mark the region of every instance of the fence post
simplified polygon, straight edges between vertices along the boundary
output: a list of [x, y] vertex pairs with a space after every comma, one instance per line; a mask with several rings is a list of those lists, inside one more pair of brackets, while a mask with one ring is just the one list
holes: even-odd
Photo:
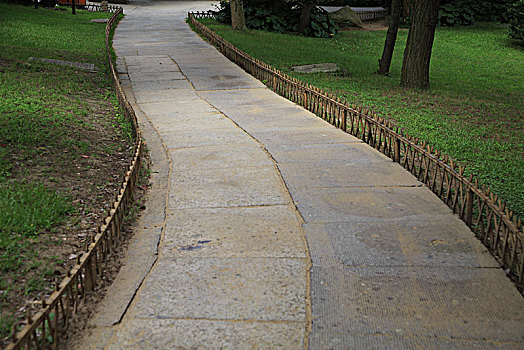
[[472, 224], [473, 208], [473, 199], [474, 195], [472, 190], [468, 187], [466, 194], [465, 212], [464, 219], [465, 222], [470, 228]]
[[395, 136], [394, 145], [394, 161], [398, 163], [400, 163], [400, 139], [396, 137]]

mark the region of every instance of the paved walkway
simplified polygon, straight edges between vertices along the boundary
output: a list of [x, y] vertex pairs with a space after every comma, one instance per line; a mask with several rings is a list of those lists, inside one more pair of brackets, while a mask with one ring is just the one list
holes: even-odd
[[524, 300], [493, 259], [463, 223], [457, 219], [445, 205], [401, 167], [352, 136], [346, 134], [272, 92], [221, 55], [191, 31], [183, 20], [188, 9], [205, 10], [210, 2], [149, 2], [126, 8], [127, 17], [118, 26], [114, 41], [123, 83], [137, 110], [153, 161], [152, 188], [129, 250], [129, 257], [91, 324], [92, 328], [83, 343], [85, 348], [116, 349], [228, 348], [339, 349], [457, 348], [516, 349], [524, 347]]

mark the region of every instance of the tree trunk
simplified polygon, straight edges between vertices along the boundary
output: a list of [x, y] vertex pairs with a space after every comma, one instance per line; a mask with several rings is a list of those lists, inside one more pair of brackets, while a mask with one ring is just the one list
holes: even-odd
[[401, 86], [410, 88], [429, 89], [429, 71], [430, 61], [436, 26], [438, 19], [439, 4], [440, 0], [415, 0], [414, 5], [412, 9], [411, 24], [408, 35], [402, 67], [401, 78]]
[[243, 8], [243, 4], [242, 0], [230, 0], [231, 14], [232, 24], [232, 28], [235, 30], [245, 30], [246, 28], [245, 21], [245, 17]]
[[72, 0], [72, 14], [75, 15], [76, 13], [76, 7], [75, 0]]
[[303, 33], [309, 26], [310, 24], [310, 18], [311, 12], [313, 8], [313, 2], [311, 1], [305, 1], [301, 3], [302, 7], [299, 26], [299, 32]]
[[286, 11], [288, 8], [288, 6], [285, 0], [273, 0], [272, 5], [272, 9], [274, 13], [280, 13]]
[[379, 59], [379, 68], [378, 73], [384, 75], [388, 75], [397, 36], [400, 18], [401, 12], [401, 0], [392, 0], [391, 7], [391, 13], [390, 17], [389, 26], [383, 51], [381, 59]]
[[407, 18], [409, 16], [410, 12], [410, 8], [411, 8], [410, 4], [412, 0], [402, 0], [402, 16], [403, 18]]

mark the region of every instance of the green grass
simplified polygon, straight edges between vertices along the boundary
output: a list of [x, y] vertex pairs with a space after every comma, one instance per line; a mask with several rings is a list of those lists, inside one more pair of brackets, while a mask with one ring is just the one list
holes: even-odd
[[[4, 337], [17, 317], [16, 311], [26, 299], [38, 295], [50, 287], [49, 281], [55, 278], [54, 273], [66, 264], [59, 248], [67, 239], [63, 230], [57, 235], [57, 227], [63, 226], [82, 210], [88, 212], [90, 208], [73, 204], [72, 192], [78, 180], [77, 172], [92, 168], [85, 157], [93, 159], [109, 152], [120, 152], [132, 141], [121, 142], [121, 138], [129, 139], [129, 125], [120, 115], [109, 75], [105, 47], [105, 24], [89, 22], [94, 18], [109, 18], [110, 14], [79, 11], [73, 16], [69, 9], [62, 11], [0, 3], [0, 274], [0, 338]], [[99, 69], [99, 73], [91, 73], [72, 68], [30, 61], [29, 57], [49, 58], [94, 63]], [[105, 126], [103, 134], [116, 135], [117, 143], [98, 144], [91, 138]], [[68, 227], [73, 230], [70, 234], [74, 236], [74, 222], [70, 222]], [[102, 118], [107, 118], [107, 125], [100, 125]]]
[[[457, 28], [437, 28], [431, 63], [430, 77], [431, 87], [430, 91], [411, 91], [399, 87], [402, 58], [407, 36], [407, 30], [401, 30], [398, 37], [389, 78], [376, 74], [385, 39], [385, 31], [351, 31], [339, 32], [333, 39], [320, 39], [250, 30], [242, 32], [234, 32], [229, 27], [210, 20], [202, 20], [209, 27], [237, 47], [290, 75], [321, 88], [333, 92], [355, 105], [367, 107], [394, 121], [408, 132], [449, 155], [466, 167], [468, 173], [474, 173], [481, 183], [488, 185], [508, 203], [509, 207], [522, 217], [524, 210], [524, 51], [510, 45], [507, 40], [506, 29], [494, 24], [486, 24]], [[291, 71], [293, 65], [320, 63], [335, 62], [341, 67], [343, 74], [302, 74]]]

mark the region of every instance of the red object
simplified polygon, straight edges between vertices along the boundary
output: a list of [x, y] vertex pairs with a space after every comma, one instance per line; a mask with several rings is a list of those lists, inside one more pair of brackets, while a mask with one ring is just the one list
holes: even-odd
[[[61, 5], [70, 5], [72, 4], [72, 0], [58, 0], [58, 4]], [[85, 6], [86, 4], [86, 0], [75, 0], [75, 5], [78, 6]]]

